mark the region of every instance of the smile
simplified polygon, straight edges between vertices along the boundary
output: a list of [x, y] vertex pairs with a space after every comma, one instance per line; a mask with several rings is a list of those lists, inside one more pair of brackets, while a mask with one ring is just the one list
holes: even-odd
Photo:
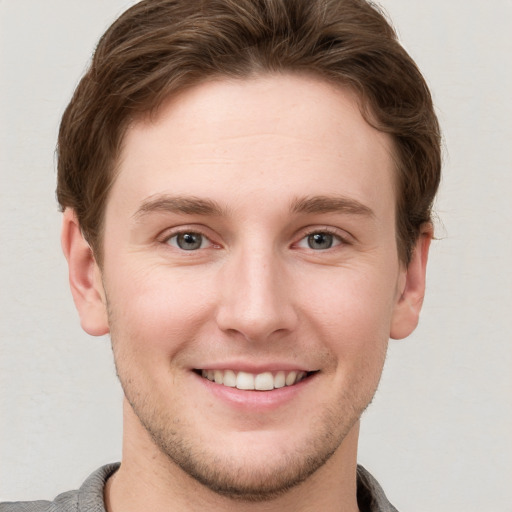
[[248, 390], [267, 391], [282, 388], [286, 386], [293, 386], [308, 376], [308, 372], [300, 371], [288, 371], [266, 372], [255, 374], [242, 371], [236, 372], [232, 370], [206, 370], [204, 369], [197, 372], [204, 378], [217, 384], [242, 390]]

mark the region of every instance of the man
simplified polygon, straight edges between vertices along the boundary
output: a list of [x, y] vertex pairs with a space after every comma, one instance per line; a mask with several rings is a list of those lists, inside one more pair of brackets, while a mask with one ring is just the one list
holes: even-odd
[[132, 7], [115, 22], [100, 41], [93, 60], [64, 115], [59, 136], [58, 198], [63, 210], [62, 246], [69, 265], [70, 284], [83, 329], [93, 336], [110, 333], [117, 371], [125, 394], [122, 462], [99, 469], [79, 490], [62, 494], [53, 502], [2, 504], [2, 510], [108, 511], [165, 510], [251, 510], [394, 511], [377, 482], [356, 462], [359, 420], [378, 386], [389, 338], [406, 338], [415, 328], [422, 303], [428, 250], [433, 233], [430, 213], [440, 174], [439, 129], [426, 83], [381, 13], [363, 0], [180, 0], [146, 0]]

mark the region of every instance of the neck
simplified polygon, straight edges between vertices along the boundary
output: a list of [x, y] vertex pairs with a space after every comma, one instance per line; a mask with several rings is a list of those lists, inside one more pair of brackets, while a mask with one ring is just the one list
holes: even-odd
[[250, 502], [233, 499], [217, 494], [204, 486], [186, 473], [157, 448], [129, 406], [125, 404], [122, 466], [109, 480], [105, 488], [105, 503], [107, 512], [138, 512], [142, 510], [151, 510], [155, 512], [198, 512], [207, 509], [223, 512], [233, 511], [242, 512], [289, 512], [314, 511], [335, 512], [342, 510], [349, 512], [357, 512], [356, 485], [356, 466], [359, 423], [355, 424], [342, 443], [328, 461], [306, 480], [278, 497], [266, 501]]

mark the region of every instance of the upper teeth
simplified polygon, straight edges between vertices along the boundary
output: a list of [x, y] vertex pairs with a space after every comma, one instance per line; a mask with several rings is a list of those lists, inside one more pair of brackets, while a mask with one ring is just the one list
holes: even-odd
[[230, 387], [235, 387], [241, 390], [271, 390], [277, 388], [281, 388], [285, 386], [290, 386], [297, 383], [306, 376], [306, 372], [300, 371], [279, 371], [275, 373], [267, 372], [256, 374], [241, 371], [237, 372], [230, 370], [202, 370], [202, 377], [219, 384]]

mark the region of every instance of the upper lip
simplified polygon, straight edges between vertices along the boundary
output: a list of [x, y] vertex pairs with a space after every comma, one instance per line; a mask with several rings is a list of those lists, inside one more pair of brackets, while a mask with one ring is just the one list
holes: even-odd
[[256, 363], [240, 362], [231, 361], [233, 362], [225, 361], [227, 362], [220, 362], [210, 363], [206, 362], [202, 365], [194, 366], [193, 370], [232, 370], [236, 372], [242, 371], [247, 373], [258, 374], [266, 372], [286, 371], [285, 372], [293, 371], [312, 372], [318, 369], [296, 363], [282, 362]]

